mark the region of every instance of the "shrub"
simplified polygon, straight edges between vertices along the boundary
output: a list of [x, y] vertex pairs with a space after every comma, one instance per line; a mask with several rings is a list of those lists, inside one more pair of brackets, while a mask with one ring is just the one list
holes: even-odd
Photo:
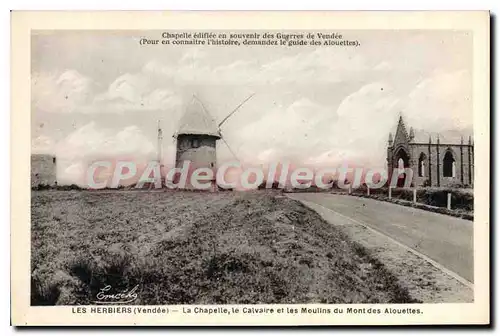
[[55, 305], [61, 293], [58, 284], [54, 282], [52, 282], [45, 278], [43, 278], [36, 274], [33, 274], [31, 278], [31, 305], [36, 306], [51, 305]]
[[35, 185], [32, 185], [31, 189], [34, 190], [46, 190], [51, 189], [51, 186], [47, 184], [39, 184]]
[[473, 207], [474, 199], [473, 193], [464, 190], [458, 189], [452, 189], [448, 188], [444, 189], [434, 189], [430, 188], [424, 190], [422, 197], [422, 203], [434, 206], [441, 207], [447, 207], [447, 198], [448, 193], [451, 193], [451, 205], [453, 209], [462, 209], [468, 211], [473, 211]]

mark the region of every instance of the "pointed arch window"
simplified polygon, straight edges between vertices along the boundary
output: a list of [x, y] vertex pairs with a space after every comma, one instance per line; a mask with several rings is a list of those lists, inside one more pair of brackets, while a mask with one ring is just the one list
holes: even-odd
[[456, 167], [455, 160], [451, 151], [449, 149], [445, 154], [443, 161], [443, 176], [446, 177], [455, 177], [456, 175]]
[[398, 173], [403, 173], [405, 168], [404, 160], [401, 158], [399, 158], [398, 163]]
[[425, 173], [427, 164], [427, 158], [425, 154], [423, 153], [421, 153], [419, 157], [418, 164], [418, 176], [421, 177], [425, 177]]

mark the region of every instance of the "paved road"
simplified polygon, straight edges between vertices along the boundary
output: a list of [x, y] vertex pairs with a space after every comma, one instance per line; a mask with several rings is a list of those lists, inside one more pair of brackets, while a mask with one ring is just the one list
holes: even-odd
[[[371, 199], [340, 195], [317, 193], [288, 194], [293, 198], [317, 204], [374, 229], [411, 248], [433, 260], [453, 272], [473, 283], [473, 222], [449, 216]], [[344, 217], [336, 217], [340, 220]]]

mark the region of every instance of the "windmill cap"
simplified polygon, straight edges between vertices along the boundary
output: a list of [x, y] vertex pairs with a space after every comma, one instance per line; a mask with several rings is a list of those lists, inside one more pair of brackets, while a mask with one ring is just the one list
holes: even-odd
[[193, 98], [187, 106], [184, 114], [180, 120], [180, 126], [178, 130], [177, 135], [206, 135], [213, 136], [219, 138], [221, 137], [215, 121], [208, 112], [203, 105], [199, 99], [193, 96]]

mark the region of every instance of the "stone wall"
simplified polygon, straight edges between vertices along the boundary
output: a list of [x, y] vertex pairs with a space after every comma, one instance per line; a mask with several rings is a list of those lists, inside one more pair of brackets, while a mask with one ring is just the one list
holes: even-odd
[[56, 173], [56, 169], [57, 165], [55, 156], [42, 154], [31, 154], [31, 186], [34, 187], [41, 185], [55, 185], [57, 181]]
[[182, 135], [178, 137], [177, 142], [176, 167], [182, 167], [184, 161], [192, 161], [191, 169], [202, 168], [216, 168], [216, 138], [212, 136], [202, 135]]
[[[410, 160], [409, 165], [413, 172], [413, 185], [418, 186], [428, 186], [455, 187], [460, 185], [473, 187], [473, 146], [456, 144], [409, 144], [408, 149]], [[444, 166], [444, 160], [447, 152], [451, 152], [455, 163], [454, 176], [449, 177], [445, 177]], [[424, 160], [423, 176], [419, 176], [419, 165], [421, 154], [425, 156]], [[389, 148], [388, 153], [388, 160], [393, 161], [394, 154]]]
[[[213, 190], [217, 165], [216, 158], [216, 137], [208, 135], [180, 135], [177, 139], [176, 168], [182, 168], [185, 161], [190, 161], [191, 163], [188, 173], [188, 178], [186, 182], [185, 189], [198, 189], [190, 183], [193, 172], [199, 168], [210, 168], [213, 172], [213, 182], [201, 182], [201, 184], [212, 184], [211, 190]], [[174, 183], [179, 183], [179, 174], [176, 174], [173, 179]]]

